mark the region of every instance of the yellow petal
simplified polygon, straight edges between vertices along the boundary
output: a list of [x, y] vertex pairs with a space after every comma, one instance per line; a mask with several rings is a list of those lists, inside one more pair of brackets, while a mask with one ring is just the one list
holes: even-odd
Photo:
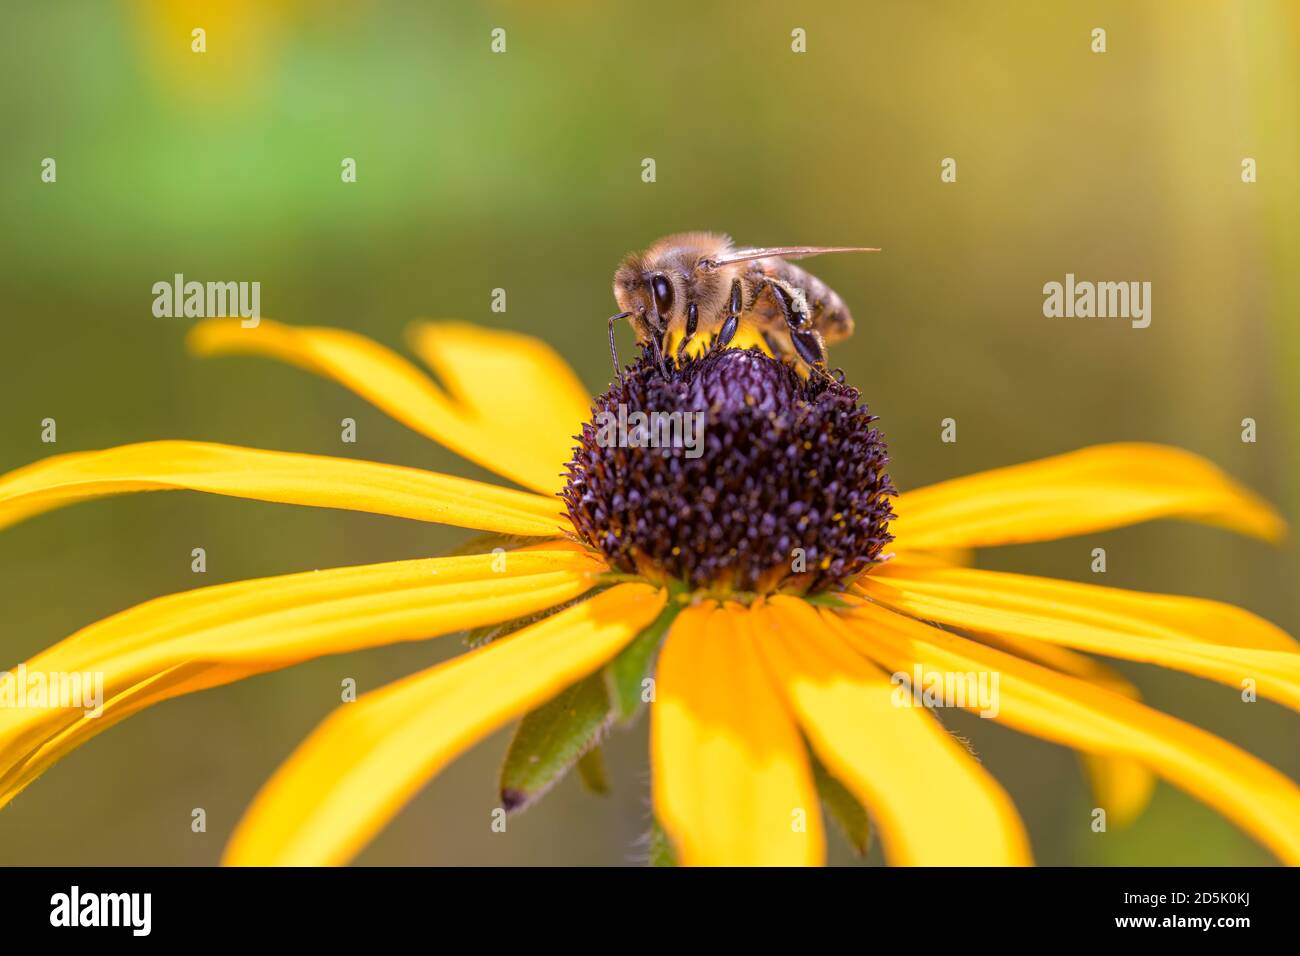
[[548, 700], [565, 687], [601, 666], [657, 616], [665, 597], [646, 585], [623, 584], [482, 648], [368, 694], [334, 712], [303, 743], [262, 789], [237, 827], [223, 861], [232, 865], [334, 865], [346, 863], [449, 761], [509, 720]]
[[203, 442], [159, 441], [53, 456], [0, 477], [0, 528], [70, 503], [127, 492], [185, 489], [257, 500], [368, 512], [509, 534], [549, 537], [570, 524], [558, 499], [411, 468], [348, 459], [260, 450]]
[[784, 700], [763, 667], [744, 609], [701, 606], [686, 609], [677, 616], [658, 660], [651, 732], [652, 794], [656, 818], [674, 843], [680, 864], [700, 866], [821, 865], [825, 853], [824, 831], [808, 756]]
[[[514, 619], [552, 607], [583, 594], [593, 583], [590, 572], [600, 566], [584, 555], [563, 551], [504, 555], [480, 555], [430, 559], [296, 574], [199, 589], [154, 600], [90, 625], [23, 664], [28, 674], [93, 674], [102, 678], [106, 716], [84, 717], [82, 708], [0, 707], [0, 806], [32, 775], [23, 771], [41, 749], [75, 725], [108, 721], [115, 704], [136, 701], [139, 686], [181, 665], [199, 663], [226, 666], [230, 678], [277, 669], [321, 656], [427, 637]], [[143, 688], [150, 703], [170, 695], [157, 696], [163, 687]], [[72, 737], [73, 746], [98, 730], [87, 728]]]
[[901, 588], [922, 587], [930, 594], [958, 599], [977, 598], [991, 606], [1010, 611], [1051, 612], [1072, 620], [1089, 621], [1142, 636], [1157, 636], [1247, 648], [1300, 652], [1300, 643], [1276, 625], [1240, 607], [1202, 598], [1135, 591], [1004, 572], [936, 566], [902, 558], [877, 566], [863, 582], [874, 580]]
[[1049, 540], [1161, 518], [1180, 518], [1215, 525], [1275, 542], [1285, 534], [1285, 522], [1270, 505], [1203, 458], [1178, 448], [1144, 443], [1118, 443], [1091, 447], [1070, 453], [946, 481], [900, 495], [892, 505], [898, 517], [890, 527], [902, 549], [977, 547]]
[[568, 462], [583, 424], [591, 418], [592, 398], [565, 361], [547, 344], [531, 336], [458, 322], [414, 323], [408, 332], [413, 351], [433, 369], [455, 400], [500, 442], [527, 446], [530, 454], [551, 467]]
[[1300, 788], [1268, 765], [1215, 736], [1110, 691], [871, 605], [833, 617], [859, 650], [885, 668], [910, 673], [914, 663], [921, 663], [925, 672], [997, 674], [996, 719], [1026, 733], [1082, 750], [1137, 760], [1221, 813], [1293, 866], [1300, 862]]
[[241, 680], [260, 672], [266, 668], [207, 664], [197, 662], [177, 666], [135, 685], [125, 692], [105, 701], [102, 715], [96, 718], [76, 720], [27, 753], [24, 757], [11, 763], [7, 772], [0, 775], [0, 809], [56, 762], [95, 736], [140, 711], [162, 701]]
[[925, 550], [890, 549], [894, 556], [890, 561], [899, 560], [905, 561], [909, 564], [930, 564], [944, 566], [954, 566], [969, 567], [975, 564], [976, 550], [972, 548], [944, 548]]
[[[1146, 809], [1154, 792], [1156, 776], [1144, 765], [1128, 758], [1086, 753], [1078, 755], [1093, 791], [1097, 806], [1106, 808], [1109, 826], [1120, 828], [1129, 825]], [[1133, 699], [1140, 700], [1140, 693], [1134, 685], [1113, 669], [1092, 658], [1063, 647], [1017, 636], [993, 634], [980, 634], [981, 640], [1021, 657]]]
[[[562, 487], [561, 473], [568, 456], [555, 460], [537, 457], [531, 443], [515, 441], [501, 442], [497, 431], [486, 432], [481, 418], [469, 408], [453, 400], [412, 363], [366, 337], [336, 329], [289, 326], [263, 319], [255, 328], [242, 328], [237, 319], [211, 319], [196, 323], [187, 339], [192, 350], [201, 355], [247, 353], [274, 357], [339, 382], [402, 423], [485, 468], [536, 491], [551, 495]], [[534, 397], [536, 403], [546, 402], [545, 394]]]
[[1013, 805], [1003, 790], [969, 753], [927, 713], [897, 705], [890, 677], [857, 654], [805, 601], [775, 596], [767, 607], [757, 609], [757, 627], [764, 628], [759, 644], [775, 678], [782, 686], [816, 753], [829, 770], [861, 801], [878, 827], [887, 861], [899, 865], [1022, 865], [1031, 862], [1027, 837]]
[[[1290, 638], [1267, 622], [1244, 611], [1198, 599], [1140, 593], [982, 570], [899, 565], [895, 567], [883, 566], [859, 580], [859, 587], [876, 601], [917, 618], [980, 632], [1032, 638], [1089, 652], [1181, 670], [1243, 689], [1252, 681], [1259, 694], [1300, 710], [1300, 652], [1274, 649], [1289, 645]], [[1204, 608], [1204, 615], [1197, 617], [1194, 608]]]

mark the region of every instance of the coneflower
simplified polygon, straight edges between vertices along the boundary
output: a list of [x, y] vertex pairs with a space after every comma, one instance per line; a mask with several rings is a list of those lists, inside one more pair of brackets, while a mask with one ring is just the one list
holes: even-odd
[[[507, 553], [448, 557], [321, 571], [204, 588], [151, 601], [85, 628], [25, 663], [27, 671], [104, 674], [104, 716], [91, 720], [72, 708], [0, 709], [0, 803], [7, 802], [53, 762], [112, 723], [159, 701], [323, 655], [474, 630], [479, 647], [343, 706], [315, 731], [263, 788], [229, 842], [227, 863], [324, 864], [348, 862], [446, 762], [512, 719], [523, 718], [501, 781], [506, 806], [526, 805], [649, 700], [658, 854], [684, 864], [818, 864], [824, 859], [823, 805], [861, 846], [872, 823], [889, 862], [905, 864], [1023, 864], [1032, 860], [1024, 826], [1004, 790], [917, 700], [916, 692], [955, 674], [996, 674], [997, 708], [970, 697], [957, 704], [1083, 753], [1099, 803], [1120, 824], [1140, 811], [1158, 774], [1215, 808], [1290, 864], [1300, 862], [1300, 787], [1226, 741], [1141, 705], [1133, 688], [1089, 654], [1155, 663], [1237, 687], [1250, 678], [1260, 695], [1300, 708], [1300, 646], [1275, 626], [1239, 608], [1194, 598], [1140, 593], [975, 569], [960, 563], [968, 549], [1060, 537], [1175, 516], [1276, 540], [1285, 529], [1273, 509], [1201, 458], [1163, 445], [1109, 444], [895, 495], [883, 439], [855, 389], [840, 381], [805, 380], [768, 355], [731, 348], [660, 368], [640, 360], [592, 405], [574, 375], [548, 347], [528, 337], [453, 324], [416, 326], [413, 346], [446, 384], [446, 391], [398, 355], [350, 332], [218, 320], [199, 323], [190, 339], [197, 351], [271, 354], [344, 383], [401, 421], [528, 490], [522, 491], [392, 465], [189, 442], [157, 442], [53, 457], [0, 478], [0, 525], [78, 500], [129, 491], [179, 489], [388, 514], [534, 540]], [[637, 411], [702, 415], [703, 453], [693, 459], [672, 446], [599, 441], [597, 416], [622, 404]]]

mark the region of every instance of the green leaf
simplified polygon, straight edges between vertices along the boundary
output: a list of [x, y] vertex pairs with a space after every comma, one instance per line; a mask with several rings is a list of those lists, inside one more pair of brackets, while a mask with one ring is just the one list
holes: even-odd
[[595, 746], [584, 754], [576, 763], [579, 778], [590, 792], [600, 795], [606, 795], [611, 791], [602, 750], [599, 746]]
[[602, 675], [598, 672], [568, 687], [550, 701], [526, 715], [521, 721], [510, 744], [500, 778], [500, 797], [504, 808], [509, 812], [522, 810], [542, 796], [586, 753], [597, 744], [610, 720], [610, 705]]
[[670, 840], [658, 821], [654, 819], [649, 836], [649, 853], [646, 865], [653, 867], [673, 867], [677, 866], [676, 854]]
[[813, 773], [819, 796], [857, 856], [865, 856], [870, 846], [871, 838], [871, 827], [867, 812], [853, 795], [810, 751]]
[[675, 601], [670, 600], [656, 620], [631, 642], [606, 667], [604, 671], [614, 716], [619, 721], [625, 723], [635, 716], [641, 705], [642, 682], [650, 671], [659, 647], [669, 627], [682, 606]]

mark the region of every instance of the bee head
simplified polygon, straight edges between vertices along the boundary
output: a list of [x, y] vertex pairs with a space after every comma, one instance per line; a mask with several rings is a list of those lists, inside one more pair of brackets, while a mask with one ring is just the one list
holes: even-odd
[[659, 330], [666, 327], [681, 298], [678, 287], [682, 278], [670, 270], [658, 269], [641, 262], [626, 262], [616, 271], [613, 287], [614, 294], [621, 310], [635, 314], [644, 314]]

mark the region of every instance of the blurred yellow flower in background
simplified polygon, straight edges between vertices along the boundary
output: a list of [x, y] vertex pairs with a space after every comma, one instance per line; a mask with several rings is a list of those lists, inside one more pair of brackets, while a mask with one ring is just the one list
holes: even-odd
[[[279, 61], [282, 32], [304, 26], [306, 7], [296, 0], [262, 3], [255, 0], [171, 0], [167, 2], [141, 2], [129, 4], [143, 61], [157, 88], [177, 98], [208, 110], [219, 108], [235, 110], [260, 94]], [[332, 16], [346, 13], [346, 7], [330, 4]]]

